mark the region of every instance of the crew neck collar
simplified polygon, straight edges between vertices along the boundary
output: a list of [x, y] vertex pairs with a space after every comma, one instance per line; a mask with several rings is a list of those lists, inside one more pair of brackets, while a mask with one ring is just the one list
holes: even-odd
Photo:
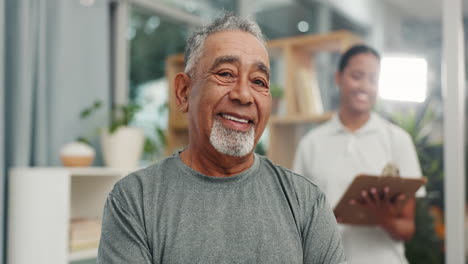
[[259, 157], [254, 152], [254, 161], [251, 167], [238, 174], [226, 177], [221, 177], [209, 176], [197, 171], [193, 169], [187, 165], [181, 160], [180, 155], [181, 151], [177, 151], [174, 155], [179, 166], [185, 172], [190, 175], [193, 180], [203, 183], [210, 184], [222, 184], [227, 185], [240, 183], [248, 180], [251, 176], [255, 174], [259, 168], [260, 162]]

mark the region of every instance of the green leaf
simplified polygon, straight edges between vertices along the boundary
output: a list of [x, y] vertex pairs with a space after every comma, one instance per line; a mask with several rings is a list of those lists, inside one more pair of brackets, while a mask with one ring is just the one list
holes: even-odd
[[115, 121], [116, 122], [112, 122], [110, 127], [109, 128], [109, 132], [110, 134], [114, 134], [117, 130], [119, 127], [124, 126], [121, 122]]
[[80, 114], [80, 118], [83, 119], [87, 118], [91, 113], [90, 109], [86, 109], [82, 110]]
[[96, 100], [91, 106], [87, 107], [81, 111], [80, 116], [81, 119], [85, 119], [89, 117], [89, 116], [97, 111], [102, 105], [102, 101], [98, 100]]
[[91, 146], [90, 140], [89, 139], [82, 136], [79, 137], [75, 140], [78, 142], [84, 143], [90, 146]]
[[100, 108], [102, 105], [102, 101], [98, 100], [96, 101], [95, 101], [94, 105], [94, 109], [96, 109], [96, 110]]
[[160, 143], [161, 141], [162, 146], [166, 146], [167, 145], [166, 132], [162, 129], [158, 127], [156, 129], [156, 133], [158, 137], [159, 141]]
[[144, 143], [144, 153], [149, 155], [153, 155], [155, 153], [157, 149], [156, 145], [153, 141], [153, 140], [147, 137], [146, 136]]

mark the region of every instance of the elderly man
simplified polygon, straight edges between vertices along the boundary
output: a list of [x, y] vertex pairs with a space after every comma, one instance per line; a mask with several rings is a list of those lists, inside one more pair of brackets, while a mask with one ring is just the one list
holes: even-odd
[[131, 174], [120, 181], [109, 194], [104, 211], [102, 235], [99, 251], [98, 263], [344, 263], [343, 251], [334, 216], [323, 194], [316, 185], [303, 177], [273, 164], [268, 159], [256, 155], [252, 152], [268, 121], [271, 104], [269, 86], [270, 72], [268, 55], [260, 29], [254, 22], [227, 14], [195, 33], [187, 42], [185, 73], [178, 74], [175, 79], [175, 92], [180, 109], [188, 113], [189, 125], [189, 143], [186, 149], [148, 168]]

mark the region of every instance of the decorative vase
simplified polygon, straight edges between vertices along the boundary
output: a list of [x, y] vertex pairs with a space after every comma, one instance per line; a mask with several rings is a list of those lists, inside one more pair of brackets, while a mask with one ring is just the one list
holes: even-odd
[[137, 168], [143, 151], [144, 139], [144, 129], [125, 126], [126, 127], [119, 127], [114, 133], [110, 133], [107, 129], [101, 129], [101, 142], [104, 161], [105, 165], [108, 167], [123, 169], [133, 169]]
[[71, 167], [86, 167], [90, 166], [93, 162], [95, 157], [95, 151], [92, 147], [85, 143], [81, 142], [71, 142], [62, 147], [60, 153], [60, 157], [64, 166]]

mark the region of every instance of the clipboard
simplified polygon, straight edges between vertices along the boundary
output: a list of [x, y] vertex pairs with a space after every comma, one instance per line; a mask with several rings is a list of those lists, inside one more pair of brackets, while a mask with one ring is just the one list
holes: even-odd
[[335, 216], [341, 218], [341, 223], [356, 225], [376, 225], [377, 221], [373, 215], [368, 212], [365, 208], [358, 205], [352, 205], [348, 202], [351, 200], [360, 200], [362, 190], [369, 190], [373, 187], [377, 188], [377, 190], [382, 190], [386, 186], [390, 187], [389, 197], [392, 198], [400, 194], [405, 194], [407, 198], [413, 197], [418, 189], [426, 183], [427, 179], [423, 177], [419, 178], [406, 178], [391, 176], [386, 176], [364, 175], [363, 174], [355, 177], [353, 181], [348, 188], [334, 209]]

